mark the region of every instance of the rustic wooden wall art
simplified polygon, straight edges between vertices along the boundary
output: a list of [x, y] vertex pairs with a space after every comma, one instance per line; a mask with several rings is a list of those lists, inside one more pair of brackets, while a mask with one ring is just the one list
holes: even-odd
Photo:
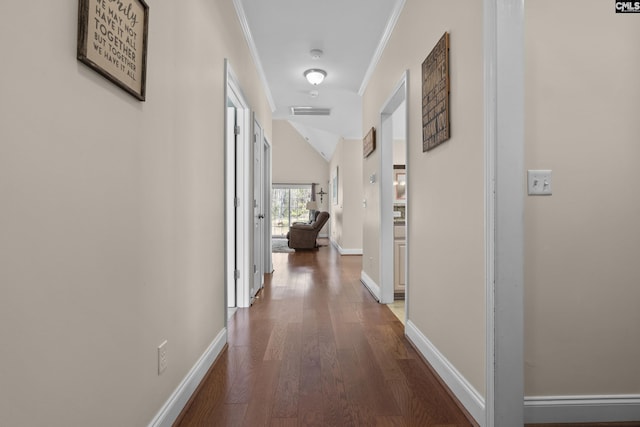
[[375, 135], [375, 128], [372, 127], [370, 131], [368, 132], [363, 141], [363, 157], [365, 158], [369, 156], [375, 149], [376, 148]]
[[450, 138], [450, 115], [449, 98], [450, 90], [449, 67], [449, 33], [445, 32], [441, 38], [422, 64], [422, 97], [423, 151], [429, 151]]

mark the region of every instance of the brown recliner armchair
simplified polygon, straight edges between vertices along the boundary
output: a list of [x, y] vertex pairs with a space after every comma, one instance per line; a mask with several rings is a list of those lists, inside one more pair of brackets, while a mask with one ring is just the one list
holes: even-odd
[[308, 224], [306, 223], [296, 223], [292, 224], [288, 233], [287, 232], [288, 245], [290, 248], [297, 249], [312, 249], [317, 247], [316, 239], [320, 231], [329, 218], [329, 213], [325, 211], [316, 213], [314, 221]]

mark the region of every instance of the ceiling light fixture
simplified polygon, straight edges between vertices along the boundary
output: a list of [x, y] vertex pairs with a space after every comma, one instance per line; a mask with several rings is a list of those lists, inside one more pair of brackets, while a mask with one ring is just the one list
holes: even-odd
[[304, 75], [309, 82], [313, 85], [318, 85], [323, 82], [323, 81], [327, 74], [326, 71], [319, 69], [309, 69], [304, 72]]

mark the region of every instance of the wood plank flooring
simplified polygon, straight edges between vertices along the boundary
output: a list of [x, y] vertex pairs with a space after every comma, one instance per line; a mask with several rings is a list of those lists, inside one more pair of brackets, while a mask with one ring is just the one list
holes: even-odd
[[317, 426], [352, 426], [459, 427], [472, 425], [404, 336], [403, 326], [385, 305], [378, 304], [360, 282], [361, 256], [341, 256], [329, 245], [316, 251], [287, 254], [273, 253], [274, 273], [267, 276], [265, 288], [251, 308], [238, 310], [229, 323], [227, 348], [212, 367], [174, 426], [268, 426], [272, 427]]

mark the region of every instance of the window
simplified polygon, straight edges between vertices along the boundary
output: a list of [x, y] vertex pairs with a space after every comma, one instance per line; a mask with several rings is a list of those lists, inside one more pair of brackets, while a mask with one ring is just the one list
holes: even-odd
[[307, 202], [311, 201], [312, 185], [273, 184], [272, 189], [271, 207], [272, 229], [272, 237], [285, 237], [291, 224], [295, 222], [309, 222], [309, 212], [306, 207]]

